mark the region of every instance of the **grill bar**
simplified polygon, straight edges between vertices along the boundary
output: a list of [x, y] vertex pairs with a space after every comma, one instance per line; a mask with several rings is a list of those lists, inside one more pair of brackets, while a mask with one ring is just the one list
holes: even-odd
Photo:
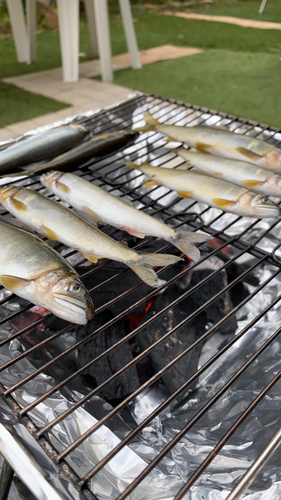
[[[188, 387], [188, 385], [202, 374], [234, 344], [239, 339], [263, 317], [270, 309], [273, 306], [279, 302], [281, 296], [278, 296], [270, 305], [266, 307], [264, 311], [243, 329], [234, 337], [195, 373], [172, 395], [168, 398], [160, 405], [135, 429], [128, 434], [125, 439], [89, 472], [79, 484], [81, 487], [103, 468], [110, 460], [114, 456], [157, 416], [184, 390]], [[191, 428], [206, 412], [228, 389], [239, 377], [275, 339], [279, 335], [280, 331], [277, 331], [243, 366], [216, 394], [205, 407], [201, 409], [196, 416], [189, 424]], [[157, 465], [166, 454], [167, 450], [163, 451], [159, 453], [157, 460], [146, 469], [146, 475]], [[229, 319], [230, 314], [220, 321], [221, 324]], [[117, 407], [119, 412], [122, 408], [123, 404]], [[63, 458], [61, 453], [57, 458], [57, 460]], [[106, 422], [107, 417], [103, 419], [103, 424], [107, 423]], [[126, 401], [127, 405], [130, 401]]]
[[264, 466], [273, 455], [280, 445], [281, 443], [281, 428], [278, 431], [268, 444], [261, 454], [254, 462], [237, 485], [227, 497], [227, 500], [238, 500], [241, 496], [253, 482], [258, 474]]
[[[279, 255], [279, 243], [268, 250], [263, 244], [263, 238], [278, 234], [280, 220], [270, 221], [262, 226], [260, 221], [254, 219], [246, 223], [242, 217], [227, 218], [223, 213], [191, 201], [187, 209], [180, 208], [182, 199], [171, 191], [157, 187], [143, 191], [141, 187], [143, 175], [132, 171], [123, 164], [125, 159], [152, 162], [157, 159], [157, 165], [166, 166], [175, 158], [175, 154], [164, 148], [159, 132], [150, 132], [139, 137], [135, 144], [115, 154], [108, 154], [101, 158], [93, 158], [79, 166], [76, 173], [121, 197], [127, 197], [142, 210], [157, 216], [174, 227], [185, 227], [203, 231], [218, 239], [219, 245], [207, 252], [204, 244], [202, 257], [198, 263], [192, 263], [172, 276], [172, 266], [159, 270], [158, 275], [170, 273], [166, 283], [157, 290], [145, 291], [142, 283], [133, 282], [125, 289], [101, 301], [96, 309], [97, 315], [109, 308], [115, 307], [114, 318], [105, 321], [85, 337], [37, 364], [33, 371], [25, 374], [12, 382], [0, 384], [0, 393], [14, 413], [77, 489], [82, 490], [85, 499], [95, 498], [92, 492], [92, 477], [96, 481], [100, 473], [107, 475], [105, 466], [137, 436], [141, 439], [141, 433], [157, 416], [161, 418], [162, 412], [209, 368], [231, 350], [233, 345], [261, 321], [280, 303], [281, 294], [274, 297], [234, 335], [185, 380], [175, 391], [145, 416], [141, 423], [132, 429], [102, 458], [85, 472], [78, 472], [71, 467], [72, 453], [77, 453], [91, 435], [109, 423], [131, 402], [149, 388], [188, 354], [218, 331], [232, 317], [262, 292], [267, 290], [274, 280], [279, 281], [281, 262]], [[268, 266], [269, 272], [245, 297], [223, 317], [215, 321], [199, 338], [141, 383], [137, 389], [127, 395], [95, 423], [57, 450], [53, 440], [56, 431], [55, 426], [64, 425], [72, 414], [131, 368], [139, 366], [153, 351], [219, 299], [224, 293], [229, 292], [239, 283]], [[147, 348], [138, 353], [104, 381], [87, 390], [66, 409], [58, 414], [46, 424], [34, 425], [35, 412], [40, 413], [40, 404], [47, 404], [51, 395], [54, 399], [56, 392], [66, 389], [98, 362], [105, 361], [121, 346], [138, 340], [146, 327], [152, 328], [163, 315], [207, 285], [222, 271], [228, 272], [232, 264], [239, 264], [245, 257], [248, 263], [242, 272], [193, 312], [187, 315]], [[148, 111], [158, 119], [172, 124], [187, 125], [209, 124], [223, 125], [234, 131], [242, 132], [253, 137], [260, 137], [278, 146], [280, 130], [212, 110], [151, 96], [142, 95], [125, 102], [116, 107], [102, 111], [86, 119], [79, 117], [76, 122], [86, 124], [97, 133], [101, 133], [139, 126], [143, 111]], [[198, 269], [212, 257], [221, 257], [229, 248], [234, 252], [203, 279], [174, 298], [148, 319], [144, 319], [141, 324], [126, 332], [124, 336], [78, 368], [68, 372], [43, 393], [19, 404], [17, 395], [26, 390], [36, 377], [57, 368], [88, 342], [136, 311], [156, 295]], [[201, 408], [153, 458], [138, 477], [131, 481], [118, 498], [126, 498], [171, 451], [180, 440], [219, 400], [233, 385], [260, 358], [261, 354], [279, 338], [280, 328], [262, 342], [254, 352]], [[89, 268], [78, 267], [88, 262], [82, 257], [75, 266], [79, 268], [81, 276], [93, 296], [116, 286], [123, 280], [130, 280], [130, 269], [117, 269], [109, 275], [103, 275], [112, 264], [109, 259]], [[280, 371], [260, 392], [218, 442], [210, 453], [175, 496], [175, 500], [183, 497], [185, 493], [200, 477], [215, 456], [248, 416], [280, 378]], [[30, 361], [64, 335], [72, 332], [75, 325], [67, 324], [64, 328], [60, 328], [39, 340], [10, 359], [3, 361], [0, 367], [0, 382], [8, 371], [21, 366], [23, 360]], [[39, 319], [33, 320], [27, 325], [18, 321], [19, 325], [8, 338], [0, 338], [0, 349], [6, 349], [11, 341], [22, 340], [42, 323], [48, 327], [49, 313]], [[0, 319], [0, 327], [24, 317], [33, 305], [28, 304]], [[142, 249], [146, 244], [154, 245], [153, 238], [147, 238], [136, 245], [132, 236], [123, 237], [134, 249]], [[38, 178], [30, 180], [24, 178], [20, 183], [45, 194]], [[257, 470], [250, 468], [241, 482], [245, 490], [252, 481]], [[263, 465], [275, 448], [272, 440], [257, 463]], [[75, 258], [78, 253], [59, 244], [55, 248], [69, 258]], [[4, 308], [17, 299], [14, 294], [0, 299], [0, 307]], [[171, 251], [171, 245], [156, 243], [154, 252]], [[106, 227], [103, 231], [120, 240], [120, 231]], [[132, 302], [130, 298], [134, 294], [138, 298]], [[183, 160], [178, 160], [176, 168], [182, 164]]]

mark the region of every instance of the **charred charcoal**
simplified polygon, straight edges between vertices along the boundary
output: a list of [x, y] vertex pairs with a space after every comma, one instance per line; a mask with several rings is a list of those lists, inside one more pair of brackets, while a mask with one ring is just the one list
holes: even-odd
[[[200, 307], [222, 290], [228, 285], [228, 278], [225, 269], [222, 270], [193, 292], [191, 296], [195, 303]], [[199, 264], [189, 273], [183, 278], [178, 281], [178, 286], [182, 289], [192, 288], [206, 278], [215, 270], [219, 269], [223, 264], [223, 262], [215, 256], [213, 256]], [[216, 323], [225, 317], [225, 316], [232, 311], [233, 307], [229, 291], [227, 290], [221, 295], [210, 305], [204, 310], [212, 323]], [[233, 315], [224, 323], [219, 327], [220, 333], [229, 333], [237, 329], [237, 323], [235, 315]]]
[[[124, 327], [121, 321], [117, 321], [110, 327], [95, 336], [83, 345], [79, 347], [77, 361], [79, 369], [84, 366], [124, 337], [125, 333]], [[132, 353], [129, 344], [126, 342], [117, 348], [113, 349], [111, 353], [85, 370], [84, 375], [90, 375], [98, 386], [109, 378], [133, 359]], [[133, 366], [104, 388], [100, 393], [100, 395], [110, 401], [119, 400], [134, 391], [139, 387], [139, 382], [135, 366]], [[97, 315], [85, 325], [77, 326], [75, 330], [77, 342], [81, 340], [107, 322], [114, 318], [114, 313], [106, 309]]]
[[[206, 320], [206, 315], [204, 312], [199, 314], [192, 320], [171, 334], [172, 335], [158, 345], [149, 353], [148, 358], [152, 365], [153, 369], [157, 372], [163, 368], [189, 347], [205, 332]], [[169, 331], [170, 331], [190, 314], [196, 310], [197, 306], [192, 299], [188, 298], [183, 300], [178, 304], [159, 316], [154, 322], [143, 328], [137, 336], [136, 341], [143, 351], [160, 339]], [[203, 345], [199, 344], [179, 360], [166, 372], [162, 375], [161, 379], [171, 394], [174, 393], [178, 387], [182, 385], [190, 376], [196, 372], [202, 346]], [[146, 315], [143, 322], [150, 318], [156, 313], [161, 311], [180, 295], [177, 287], [173, 286], [158, 296], [153, 306]], [[194, 388], [196, 384], [196, 379], [189, 387], [189, 389]]]

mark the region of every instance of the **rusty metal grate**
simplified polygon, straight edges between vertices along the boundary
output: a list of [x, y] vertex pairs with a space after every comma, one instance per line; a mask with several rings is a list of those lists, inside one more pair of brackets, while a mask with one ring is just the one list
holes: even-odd
[[[175, 155], [167, 150], [160, 134], [151, 132], [139, 136], [136, 143], [116, 153], [85, 162], [74, 172], [114, 193], [127, 198], [138, 207], [176, 227], [186, 227], [206, 232], [216, 238], [216, 247], [203, 245], [200, 263], [185, 263], [175, 271], [172, 266], [159, 272], [168, 282], [156, 291], [139, 282], [129, 269], [114, 267], [113, 272], [109, 260], [83, 267], [85, 261], [79, 260], [79, 271], [89, 287], [93, 297], [102, 296], [97, 308], [97, 316], [114, 305], [114, 315], [96, 329], [55, 355], [40, 361], [40, 353], [55, 341], [74, 329], [74, 325], [67, 324], [38, 342], [33, 336], [33, 344], [0, 365], [0, 395], [48, 455], [73, 484], [87, 498], [96, 498], [92, 490], [91, 480], [126, 446], [133, 442], [152, 421], [180, 398], [190, 386], [254, 327], [280, 302], [280, 294], [265, 302], [263, 310], [248, 321], [234, 334], [206, 361], [137, 425], [133, 426], [117, 446], [85, 473], [80, 474], [72, 467], [71, 454], [101, 427], [107, 425], [145, 390], [156, 383], [188, 354], [208, 339], [264, 290], [279, 275], [281, 262], [277, 244], [266, 250], [262, 242], [280, 227], [279, 219], [263, 226], [257, 219], [248, 220], [240, 231], [241, 217], [233, 217], [195, 202], [184, 201], [166, 189], [157, 187], [143, 190], [143, 175], [124, 166], [124, 160], [139, 161], [149, 159], [153, 164], [164, 165], [174, 160]], [[56, 427], [133, 366], [139, 366], [157, 346], [169, 339], [182, 327], [188, 324], [226, 293], [262, 267], [268, 266], [266, 279], [252, 286], [247, 297], [243, 298], [226, 314], [208, 327], [197, 340], [177, 355], [158, 371], [147, 376], [138, 388], [115, 403], [109, 411], [77, 439], [58, 450], [52, 437], [56, 432]], [[145, 328], [153, 329], [157, 319], [163, 317], [165, 313], [192, 296], [224, 270], [235, 264], [240, 264], [245, 256], [251, 257], [240, 273], [202, 304], [147, 348], [137, 352], [132, 359], [99, 385], [89, 389], [53, 420], [40, 427], [34, 418], [37, 408], [59, 391], [63, 391], [95, 364], [103, 360], [123, 344], [137, 340]], [[185, 125], [193, 124], [222, 125], [233, 130], [259, 137], [279, 145], [281, 138], [279, 130], [222, 113], [152, 96], [140, 95], [82, 121], [97, 133], [138, 126], [142, 119], [142, 112], [147, 110], [154, 116], [170, 123]], [[50, 389], [23, 405], [18, 402], [18, 390], [28, 391], [29, 383], [39, 374], [52, 372], [53, 367], [62, 362], [91, 340], [103, 335], [105, 331], [147, 304], [160, 291], [167, 290], [212, 257], [221, 257], [225, 249], [232, 249], [227, 259], [200, 281], [185, 290], [160, 310], [127, 332], [125, 336], [82, 366], [66, 373]], [[272, 325], [271, 335], [237, 369], [232, 375], [191, 417], [148, 463], [145, 468], [118, 496], [119, 500], [127, 498], [155, 467], [172, 452], [175, 446], [226, 393], [229, 389], [266, 350], [277, 341], [281, 328]], [[190, 471], [174, 498], [179, 500], [188, 492], [246, 419], [278, 383], [281, 373], [273, 371], [270, 379], [242, 411], [238, 412], [227, 430], [201, 463]], [[169, 244], [149, 238], [141, 241], [106, 226], [104, 231], [117, 239], [125, 240], [136, 249], [146, 249], [149, 244], [156, 251], [170, 252], [175, 251]], [[3, 383], [2, 374], [31, 356], [37, 356], [36, 368], [10, 385]], [[0, 351], [14, 339], [21, 341], [31, 331], [50, 320], [51, 315], [47, 314], [17, 329], [0, 341]], [[5, 314], [0, 318], [0, 329], [9, 323], [14, 324], [34, 306], [21, 300], [21, 308]], [[30, 180], [21, 180], [20, 184], [45, 193], [37, 176]], [[108, 291], [120, 282], [125, 282], [129, 275], [131, 285], [112, 296]], [[55, 247], [66, 256], [74, 258], [78, 253], [59, 244]], [[6, 295], [0, 301], [3, 309], [17, 298], [13, 295]], [[269, 456], [269, 452], [263, 456], [263, 464]], [[179, 166], [183, 161], [177, 160]]]

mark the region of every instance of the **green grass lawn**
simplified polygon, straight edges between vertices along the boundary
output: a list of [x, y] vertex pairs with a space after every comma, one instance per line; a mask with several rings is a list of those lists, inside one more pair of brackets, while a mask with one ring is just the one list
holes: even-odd
[[281, 107], [280, 78], [280, 56], [273, 54], [238, 52], [211, 49], [197, 55], [156, 63], [145, 66], [140, 70], [125, 70], [115, 73], [115, 83], [150, 93], [212, 108], [275, 126], [281, 128], [281, 119], [279, 111]]
[[[155, 11], [133, 10], [137, 37], [140, 50], [166, 44], [199, 47], [206, 51], [202, 54], [178, 60], [163, 62], [147, 66], [140, 70], [131, 70], [115, 73], [115, 82], [132, 88], [180, 99], [184, 101], [207, 106], [274, 125], [281, 126], [279, 117], [281, 57], [281, 31], [249, 29], [227, 24], [184, 19], [163, 15], [158, 7]], [[37, 62], [28, 65], [17, 63], [13, 40], [9, 38], [0, 39], [0, 78], [10, 77], [61, 66], [59, 38], [58, 31], [45, 31], [37, 35]], [[27, 119], [64, 108], [65, 104], [31, 94], [15, 87], [2, 84], [0, 103], [0, 126]], [[253, 0], [238, 3], [204, 7], [196, 10], [202, 12], [281, 21], [281, 0], [268, 0], [264, 16], [259, 16], [257, 12], [260, 2]], [[110, 2], [112, 49], [114, 56], [127, 51], [121, 19], [115, 1]], [[91, 53], [89, 34], [86, 25], [81, 23], [80, 38], [80, 51], [86, 54], [80, 61], [90, 59]]]
[[263, 14], [259, 14], [258, 11], [262, 0], [249, 0], [247, 1], [243, 1], [239, 3], [226, 3], [225, 1], [221, 1], [216, 4], [217, 5], [207, 4], [188, 9], [189, 11], [202, 13], [203, 14], [214, 15], [231, 16], [262, 21], [281, 22], [281, 9], [280, 0], [268, 0], [266, 4]]

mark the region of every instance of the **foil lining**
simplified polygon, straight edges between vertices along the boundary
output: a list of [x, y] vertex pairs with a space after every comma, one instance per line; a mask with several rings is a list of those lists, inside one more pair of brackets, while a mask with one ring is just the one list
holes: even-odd
[[[196, 388], [192, 393], [186, 393], [155, 419], [142, 432], [139, 437], [121, 450], [91, 481], [89, 488], [100, 499], [115, 499], [192, 417], [273, 333], [281, 323], [281, 309], [278, 302], [260, 321], [241, 338], [208, 370], [201, 375]], [[172, 499], [178, 491], [239, 415], [281, 368], [280, 338], [274, 341], [247, 370], [178, 443], [165, 458], [127, 498], [131, 500]], [[279, 381], [239, 428], [184, 498], [190, 500], [224, 500], [235, 485], [257, 457], [281, 425], [280, 407], [281, 385]], [[130, 425], [118, 414], [107, 426], [103, 426], [69, 455], [68, 462], [79, 476], [83, 476], [121, 441], [130, 430]], [[48, 437], [59, 452], [69, 445], [111, 409], [110, 404], [96, 396], [90, 400], [55, 427]], [[230, 338], [237, 333], [264, 309], [267, 304], [281, 293], [281, 278], [278, 274], [268, 285], [242, 308], [237, 313], [238, 329], [226, 335], [217, 332], [206, 341], [199, 362], [200, 367]], [[276, 257], [280, 256], [279, 245], [280, 223], [276, 224], [267, 235], [257, 240], [274, 221], [261, 221], [248, 231], [254, 219], [240, 218], [227, 213], [211, 225], [215, 229], [224, 229], [227, 225], [236, 220], [226, 232], [231, 236], [239, 235], [245, 230], [245, 242], [256, 242], [257, 246], [268, 252], [276, 251]], [[78, 382], [76, 386], [57, 392], [30, 412], [29, 416], [39, 428], [50, 422], [84, 395], [83, 385]], [[279, 464], [281, 453], [280, 448], [263, 469], [245, 495], [248, 500], [278, 499], [281, 495], [281, 474]], [[162, 385], [154, 385], [136, 398], [128, 407], [137, 424], [141, 422], [168, 396]], [[53, 375], [41, 373], [12, 395], [23, 406], [35, 400], [58, 382], [61, 375], [54, 370]], [[5, 387], [9, 387], [36, 369], [36, 360], [30, 356], [0, 373], [0, 381]], [[182, 106], [182, 117], [178, 105], [164, 103], [159, 99], [158, 119], [165, 115], [165, 123], [186, 124], [187, 110]], [[150, 147], [150, 132], [137, 140], [143, 146], [136, 159], [129, 156], [134, 153], [134, 148], [126, 148], [126, 154], [132, 160], [148, 160], [151, 164], [159, 165], [160, 161], [154, 152], [155, 144]], [[13, 358], [26, 348], [16, 338], [0, 350], [1, 364]], [[10, 420], [16, 434], [21, 428], [3, 401], [0, 402], [0, 421], [6, 425]], [[123, 175], [119, 180], [126, 180], [129, 187], [145, 193], [141, 186], [143, 177], [130, 172]], [[1, 307], [2, 318], [8, 316], [12, 310], [18, 310], [26, 302], [15, 299]], [[158, 203], [165, 205], [177, 197], [164, 188], [158, 188], [157, 193], [153, 190], [148, 196], [158, 198], [161, 191], [164, 196]], [[228, 126], [230, 120], [206, 113], [206, 125]], [[139, 113], [149, 108], [145, 99], [136, 107], [132, 115], [132, 123], [140, 126]], [[274, 270], [267, 264], [259, 267], [254, 271], [262, 283]], [[7, 338], [15, 328], [10, 322], [0, 326], [0, 340]], [[201, 216], [207, 225], [222, 212], [212, 208]], [[58, 345], [58, 351], [75, 342], [74, 331], [63, 335], [63, 345]], [[189, 200], [180, 200], [174, 207], [175, 212], [184, 210], [194, 203]], [[164, 150], [172, 168], [180, 163], [171, 152]], [[36, 460], [40, 463], [46, 464], [46, 456], [37, 445]], [[193, 110], [193, 122], [188, 124], [197, 125], [202, 121], [202, 114]], [[112, 122], [120, 125], [120, 120], [112, 107]], [[273, 133], [260, 130], [259, 138], [266, 139]], [[241, 261], [250, 263], [254, 257], [245, 253]], [[126, 171], [120, 159], [120, 169], [115, 171], [114, 177]], [[29, 441], [27, 430], [20, 435], [23, 442]], [[191, 211], [197, 213], [205, 206], [198, 204]], [[242, 125], [238, 131], [242, 133], [247, 131], [247, 125]], [[163, 137], [159, 133], [159, 145], [164, 148]], [[231, 123], [230, 129], [237, 128], [239, 121]], [[4, 290], [0, 292], [2, 298], [10, 293]], [[76, 496], [71, 486], [71, 499]], [[246, 285], [251, 293], [253, 287]], [[50, 475], [58, 473], [50, 470]]]

